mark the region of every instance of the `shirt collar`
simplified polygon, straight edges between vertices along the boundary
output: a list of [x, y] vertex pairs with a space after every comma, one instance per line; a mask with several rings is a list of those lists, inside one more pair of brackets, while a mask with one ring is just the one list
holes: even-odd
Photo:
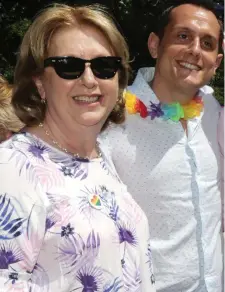
[[[157, 97], [151, 88], [149, 84], [152, 80], [154, 76], [155, 71], [155, 67], [144, 67], [139, 69], [136, 77], [132, 85], [128, 87], [128, 91], [129, 90], [134, 94], [147, 106], [149, 106], [150, 102], [150, 101], [154, 103], [158, 103], [159, 101]], [[199, 89], [199, 95], [201, 95], [204, 99], [204, 95], [213, 94], [214, 90], [213, 91], [212, 87], [206, 85]]]
[[132, 85], [128, 87], [128, 91], [129, 90], [133, 93], [147, 106], [149, 106], [150, 102], [151, 101], [155, 103], [158, 103], [159, 101], [157, 97], [151, 88], [149, 84], [149, 82], [153, 79], [155, 70], [155, 68], [151, 67], [145, 67], [140, 69], [139, 69], [136, 77]]

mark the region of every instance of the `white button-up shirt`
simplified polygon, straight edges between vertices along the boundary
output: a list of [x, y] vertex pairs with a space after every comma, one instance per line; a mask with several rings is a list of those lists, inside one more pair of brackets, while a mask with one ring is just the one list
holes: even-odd
[[[208, 85], [200, 89], [200, 93], [204, 101], [204, 110], [200, 117], [193, 118], [187, 122], [188, 137], [182, 128], [182, 124], [156, 117], [153, 121], [150, 117], [143, 119], [138, 114], [128, 115], [126, 121], [123, 125], [113, 127], [102, 136], [109, 148], [117, 171], [123, 181], [127, 185], [130, 192], [146, 213], [150, 224], [151, 240], [157, 291], [164, 292], [222, 292], [222, 276], [221, 224], [220, 172], [219, 149], [217, 139], [217, 128], [220, 106], [212, 95], [213, 91]], [[159, 102], [148, 83], [153, 78], [154, 68], [141, 68], [138, 73], [133, 85], [128, 88], [134, 94], [147, 106], [152, 102]]]

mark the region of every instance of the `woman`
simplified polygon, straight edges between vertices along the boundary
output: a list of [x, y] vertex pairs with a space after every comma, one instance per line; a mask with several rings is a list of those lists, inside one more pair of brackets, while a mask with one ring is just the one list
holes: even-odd
[[23, 126], [21, 122], [16, 116], [14, 112], [13, 108], [11, 104], [11, 100], [13, 88], [14, 87], [10, 84], [8, 82], [1, 74], [0, 76], [0, 142], [1, 142], [7, 139], [11, 136], [13, 132], [16, 132], [20, 130]]
[[70, 7], [65, 5], [55, 5], [41, 12], [27, 31], [21, 44], [20, 53], [15, 72], [15, 90], [12, 101], [18, 116], [26, 126], [22, 133], [16, 134], [0, 146], [0, 175], [1, 179], [0, 192], [0, 242], [0, 287], [5, 291], [38, 292], [101, 291], [155, 291], [149, 242], [148, 223], [144, 213], [134, 201], [120, 180], [111, 162], [107, 157], [107, 150], [97, 142], [97, 135], [110, 123], [121, 123], [124, 119], [124, 104], [122, 93], [127, 84], [129, 66], [127, 45], [110, 17], [103, 9], [97, 6]]

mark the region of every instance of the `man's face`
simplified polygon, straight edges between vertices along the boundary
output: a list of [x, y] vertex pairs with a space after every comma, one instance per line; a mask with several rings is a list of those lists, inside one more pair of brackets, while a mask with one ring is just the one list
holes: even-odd
[[171, 12], [170, 22], [165, 29], [164, 35], [161, 40], [153, 33], [150, 35], [148, 44], [150, 52], [153, 58], [157, 58], [156, 67], [156, 75], [158, 79], [158, 84], [163, 83], [164, 86], [170, 88], [176, 88], [185, 92], [193, 92], [209, 82], [220, 64], [222, 58], [222, 54], [218, 54], [218, 48], [220, 31], [220, 27], [218, 21], [212, 12], [200, 7], [188, 4], [184, 4], [174, 8]]

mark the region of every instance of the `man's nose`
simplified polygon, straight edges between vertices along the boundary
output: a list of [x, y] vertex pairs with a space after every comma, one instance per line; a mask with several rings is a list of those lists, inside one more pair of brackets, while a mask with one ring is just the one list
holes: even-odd
[[201, 43], [199, 38], [195, 38], [194, 40], [193, 38], [192, 44], [191, 42], [190, 49], [191, 53], [195, 56], [199, 56], [201, 52]]

